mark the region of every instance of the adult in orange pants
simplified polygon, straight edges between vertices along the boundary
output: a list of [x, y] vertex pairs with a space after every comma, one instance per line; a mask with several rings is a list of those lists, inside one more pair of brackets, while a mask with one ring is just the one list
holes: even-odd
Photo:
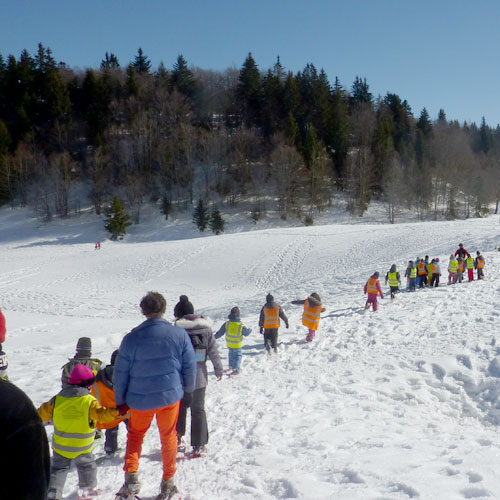
[[176, 428], [180, 402], [178, 401], [171, 405], [151, 410], [130, 410], [129, 424], [129, 428], [125, 458], [125, 469], [127, 473], [133, 473], [137, 471], [139, 467], [139, 459], [141, 454], [143, 439], [155, 415], [160, 435], [161, 447], [161, 452], [163, 467], [163, 476], [165, 480], [172, 479], [176, 472], [177, 437]]
[[146, 320], [123, 338], [115, 364], [113, 383], [117, 408], [122, 416], [130, 410], [128, 436], [124, 467], [125, 475], [125, 482], [115, 497], [126, 499], [138, 494], [140, 489], [138, 471], [143, 439], [154, 417], [156, 418], [160, 434], [163, 468], [163, 474], [158, 499], [169, 498], [178, 491], [174, 481], [176, 466], [177, 443], [176, 426], [178, 416], [179, 402], [182, 398], [187, 406], [195, 387], [196, 373], [196, 361], [194, 349], [188, 335], [184, 329], [173, 325], [163, 319], [166, 308], [166, 302], [163, 296], [156, 292], [149, 292], [141, 301], [140, 306]]
[[322, 305], [321, 299], [319, 295], [314, 291], [304, 302], [304, 308], [302, 318], [302, 324], [308, 328], [308, 334], [306, 337], [306, 341], [311, 342], [314, 338], [317, 330], [319, 326], [320, 318], [320, 313], [326, 310]]

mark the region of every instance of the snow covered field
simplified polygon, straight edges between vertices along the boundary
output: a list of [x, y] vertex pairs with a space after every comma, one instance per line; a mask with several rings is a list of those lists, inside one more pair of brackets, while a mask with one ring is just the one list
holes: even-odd
[[[0, 216], [0, 303], [7, 320], [7, 351], [11, 380], [27, 392], [37, 406], [59, 391], [60, 368], [73, 353], [79, 336], [91, 336], [94, 355], [107, 362], [125, 333], [142, 321], [137, 303], [148, 290], [160, 291], [167, 299], [168, 320], [180, 294], [187, 294], [197, 311], [212, 318], [217, 329], [234, 305], [240, 306], [243, 321], [254, 330], [245, 342], [241, 376], [217, 382], [212, 375], [207, 391], [207, 412], [211, 432], [208, 458], [178, 461], [177, 481], [185, 500], [326, 499], [355, 500], [390, 500], [414, 498], [448, 500], [500, 498], [500, 324], [499, 217], [477, 220], [389, 225], [359, 223], [293, 228], [287, 227], [190, 238], [177, 229], [131, 235], [121, 243], [103, 242], [101, 251], [94, 251], [94, 241], [105, 238], [100, 222], [84, 217], [39, 227], [23, 213], [2, 209]], [[382, 301], [378, 313], [361, 313], [365, 298], [361, 287], [375, 269], [384, 276], [393, 262], [403, 275], [407, 260], [426, 255], [440, 258], [446, 283], [448, 256], [461, 241], [470, 252], [480, 249], [486, 258], [485, 280], [399, 294], [395, 302]], [[281, 328], [279, 356], [267, 360], [257, 325], [258, 315], [269, 291], [289, 315], [290, 329]], [[153, 427], [146, 436], [141, 463], [142, 499], [153, 499], [160, 487], [161, 461], [157, 429]], [[315, 342], [304, 344], [305, 328], [300, 324], [301, 307], [289, 303], [317, 291], [326, 307]], [[123, 481], [123, 453], [99, 466], [100, 500], [111, 500]], [[66, 482], [65, 499], [76, 499], [77, 477], [74, 471]], [[227, 349], [222, 338], [218, 345], [227, 367]], [[124, 448], [127, 435], [120, 429], [120, 445]]]

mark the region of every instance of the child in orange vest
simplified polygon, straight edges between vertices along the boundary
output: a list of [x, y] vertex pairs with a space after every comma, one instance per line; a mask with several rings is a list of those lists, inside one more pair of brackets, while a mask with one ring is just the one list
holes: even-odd
[[[97, 400], [101, 406], [108, 407], [116, 407], [113, 385], [113, 374], [115, 361], [119, 350], [115, 350], [111, 356], [110, 365], [108, 365], [97, 373], [94, 383], [91, 388], [91, 393]], [[118, 427], [121, 421], [127, 422], [127, 417], [120, 417], [113, 421], [104, 423], [97, 422], [97, 429], [101, 430], [105, 428], [105, 441], [104, 448], [106, 455], [110, 456], [115, 454], [118, 448]]]
[[369, 295], [368, 296], [365, 306], [365, 309], [369, 309], [371, 304], [373, 308], [373, 312], [376, 312], [378, 308], [378, 295], [380, 294], [381, 299], [385, 298], [384, 297], [379, 278], [379, 272], [374, 272], [372, 276], [369, 278], [364, 287], [364, 293]]
[[477, 251], [477, 257], [476, 257], [474, 265], [477, 270], [477, 279], [483, 279], [484, 275], [483, 270], [485, 265], [485, 261], [484, 257], [480, 254], [480, 251]]
[[308, 328], [308, 333], [306, 337], [306, 341], [309, 342], [313, 340], [316, 332], [319, 326], [320, 318], [320, 313], [326, 310], [322, 305], [321, 298], [316, 292], [311, 294], [308, 298], [304, 300], [304, 308], [302, 318], [302, 324]]
[[266, 304], [262, 307], [259, 320], [260, 333], [264, 335], [264, 341], [266, 350], [268, 354], [271, 354], [271, 348], [276, 353], [278, 352], [277, 348], [278, 332], [280, 324], [280, 318], [285, 322], [286, 328], [289, 328], [289, 324], [288, 319], [281, 307], [274, 302], [274, 298], [270, 293], [266, 297]]

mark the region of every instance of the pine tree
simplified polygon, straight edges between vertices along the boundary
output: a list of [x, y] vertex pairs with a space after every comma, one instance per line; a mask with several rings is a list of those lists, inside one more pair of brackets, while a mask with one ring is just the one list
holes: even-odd
[[177, 89], [180, 93], [188, 97], [192, 97], [195, 89], [195, 82], [193, 73], [188, 69], [187, 62], [182, 55], [179, 55], [175, 64], [174, 64], [171, 76], [171, 81], [173, 88]]
[[366, 78], [362, 79], [357, 76], [356, 77], [352, 87], [351, 94], [351, 104], [353, 105], [361, 103], [372, 103], [372, 95], [369, 91], [369, 86], [366, 81]]
[[236, 94], [239, 103], [242, 111], [243, 120], [248, 127], [254, 126], [260, 124], [260, 117], [262, 101], [262, 88], [261, 77], [256, 63], [251, 54], [249, 53], [240, 71]]
[[132, 64], [127, 66], [126, 73], [126, 87], [127, 91], [130, 96], [137, 96], [139, 93], [139, 86], [137, 81], [136, 70]]
[[106, 51], [105, 55], [105, 59], [102, 60], [100, 65], [100, 69], [102, 70], [107, 69], [116, 69], [120, 68], [120, 66], [117, 58], [115, 54], [113, 53], [108, 54]]
[[432, 124], [428, 113], [425, 107], [424, 107], [417, 122], [416, 127], [422, 132], [425, 137], [429, 137], [431, 135], [432, 131]]
[[108, 217], [106, 221], [105, 228], [107, 231], [111, 233], [111, 240], [115, 240], [122, 239], [126, 232], [127, 227], [131, 225], [130, 218], [125, 212], [124, 208], [121, 202], [117, 196], [114, 196], [111, 205], [108, 209]]
[[204, 204], [202, 199], [200, 198], [196, 207], [193, 212], [193, 222], [202, 233], [209, 225], [210, 219], [208, 208]]
[[134, 62], [130, 65], [140, 74], [149, 74], [151, 67], [151, 63], [147, 57], [143, 52], [142, 48], [139, 48], [136, 56], [135, 57]]
[[217, 234], [218, 235], [222, 232], [224, 232], [224, 228], [225, 222], [219, 210], [213, 210], [210, 217], [209, 225], [213, 233]]

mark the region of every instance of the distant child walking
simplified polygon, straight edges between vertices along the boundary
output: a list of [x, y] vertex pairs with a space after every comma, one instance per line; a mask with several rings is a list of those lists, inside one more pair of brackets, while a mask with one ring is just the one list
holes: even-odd
[[379, 278], [379, 272], [377, 271], [369, 278], [364, 287], [364, 293], [369, 295], [368, 296], [365, 306], [365, 309], [369, 309], [371, 304], [374, 313], [378, 308], [378, 295], [380, 294], [381, 299], [385, 298], [384, 297]]
[[274, 302], [274, 297], [269, 293], [266, 297], [266, 304], [262, 307], [259, 320], [260, 333], [264, 335], [264, 342], [267, 353], [271, 355], [271, 348], [276, 354], [277, 352], [278, 330], [280, 326], [280, 318], [285, 322], [286, 328], [289, 328], [288, 318], [280, 306]]
[[455, 284], [457, 280], [458, 262], [453, 253], [452, 255], [451, 253], [448, 268], [448, 284]]
[[75, 462], [78, 472], [80, 492], [81, 497], [96, 496], [100, 491], [96, 490], [97, 482], [97, 470], [93, 451], [96, 428], [96, 421], [103, 423], [114, 421], [118, 416], [118, 410], [114, 408], [107, 408], [100, 406], [97, 400], [90, 393], [90, 387], [95, 379], [91, 368], [78, 363], [73, 369], [65, 387], [49, 401], [41, 405], [38, 412], [43, 422], [53, 421], [54, 431], [52, 438], [53, 457], [51, 463], [51, 474], [48, 495], [48, 500], [62, 500], [64, 485], [72, 463]]
[[484, 257], [480, 254], [480, 251], [477, 251], [477, 256], [475, 260], [475, 266], [477, 270], [477, 279], [479, 280], [484, 278], [484, 274], [483, 270], [485, 265], [485, 261]]
[[320, 314], [326, 310], [322, 303], [321, 299], [318, 293], [314, 292], [304, 301], [304, 306], [302, 318], [302, 324], [308, 328], [308, 333], [306, 337], [306, 341], [310, 342], [314, 339], [316, 331], [318, 330], [320, 319]]
[[475, 261], [473, 257], [469, 255], [466, 259], [466, 267], [468, 274], [468, 281], [473, 281], [474, 277], [474, 273]]
[[385, 284], [389, 284], [390, 290], [391, 299], [394, 299], [399, 290], [401, 283], [400, 273], [397, 271], [396, 264], [392, 264], [392, 265], [385, 278]]
[[252, 330], [248, 328], [241, 322], [240, 315], [240, 309], [236, 306], [231, 309], [228, 319], [219, 329], [215, 335], [216, 340], [224, 335], [229, 352], [228, 357], [229, 367], [232, 371], [231, 374], [236, 375], [240, 373], [241, 365], [243, 338], [244, 336], [248, 336]]

